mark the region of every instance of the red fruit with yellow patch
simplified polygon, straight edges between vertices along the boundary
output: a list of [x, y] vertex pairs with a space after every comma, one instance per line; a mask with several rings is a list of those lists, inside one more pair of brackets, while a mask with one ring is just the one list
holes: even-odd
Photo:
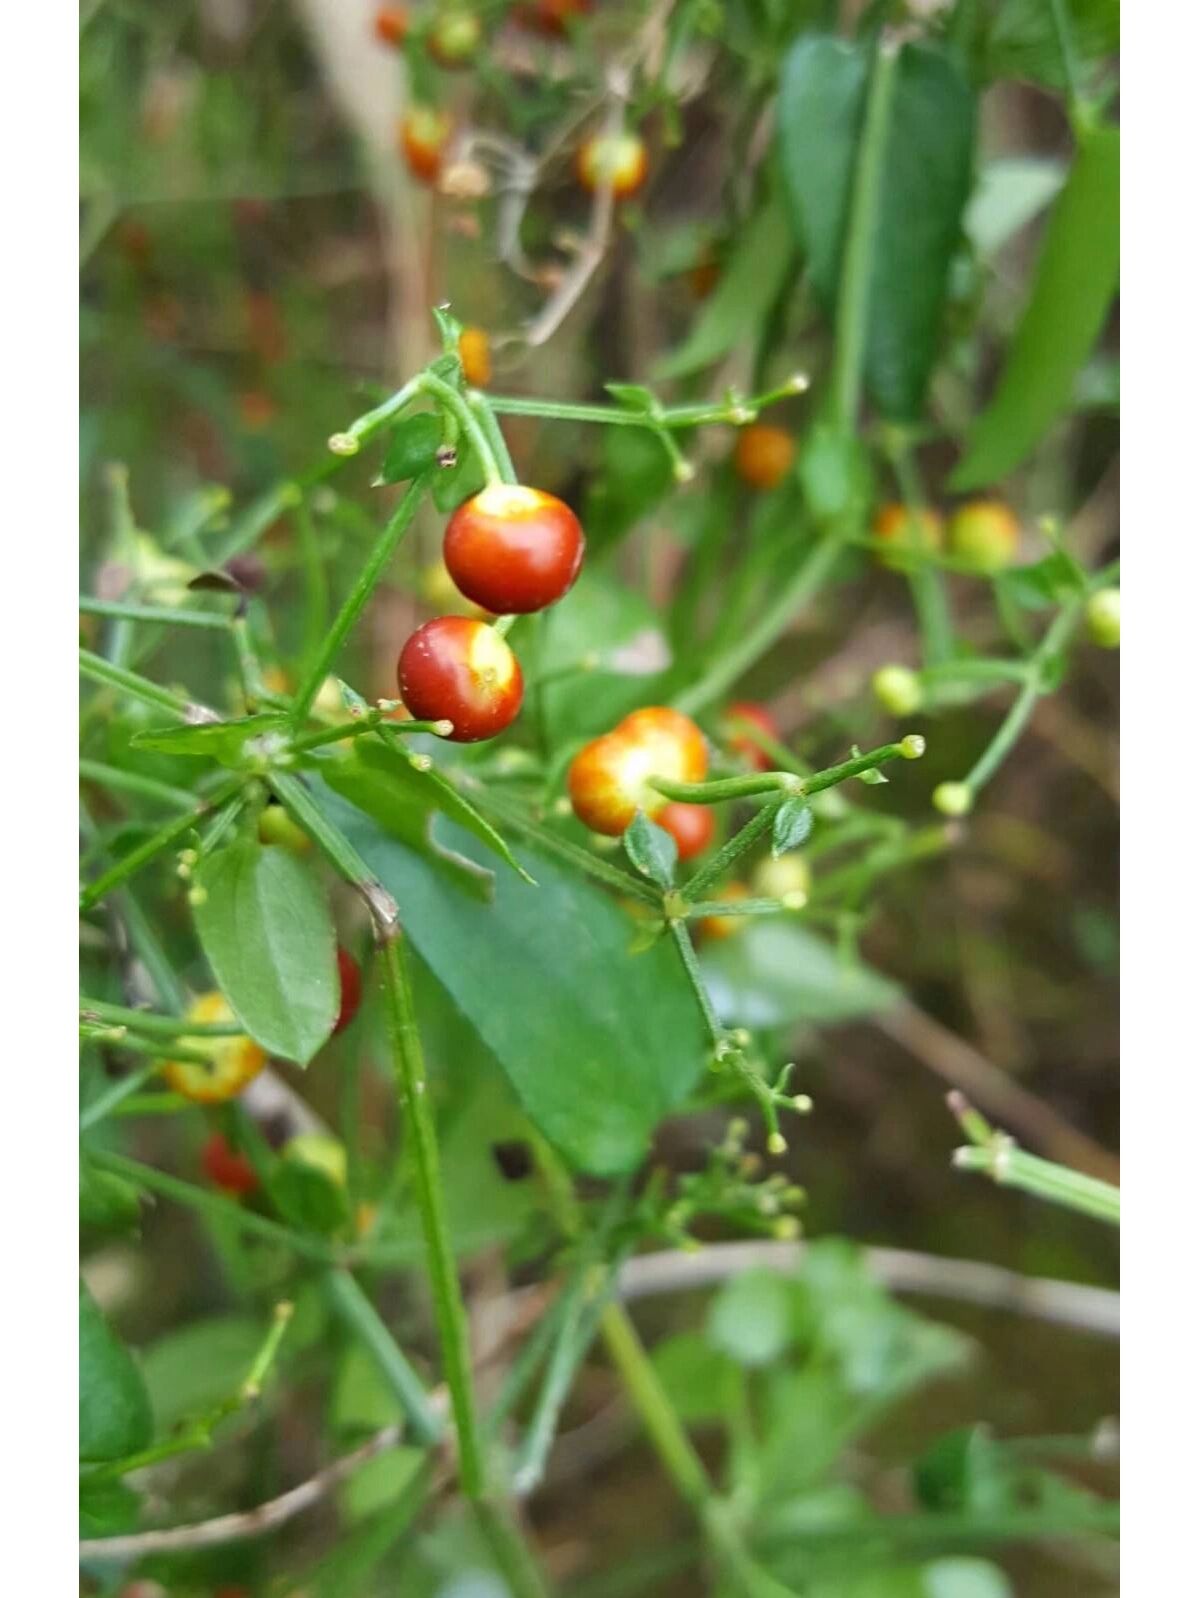
[[553, 495], [518, 485], [491, 485], [461, 504], [447, 523], [443, 551], [445, 565], [462, 594], [494, 614], [524, 614], [538, 611], [560, 599], [572, 587], [581, 567], [585, 544], [583, 529], [570, 507]]
[[670, 802], [655, 817], [656, 824], [668, 832], [675, 842], [680, 862], [699, 856], [711, 845], [716, 831], [715, 815], [712, 807], [704, 805]]
[[398, 659], [398, 682], [401, 699], [416, 719], [449, 720], [454, 727], [450, 737], [455, 742], [474, 742], [493, 737], [510, 725], [520, 710], [523, 694], [523, 679], [520, 666], [504, 639], [487, 623], [459, 616], [441, 616], [423, 625], [407, 640]]
[[340, 986], [340, 1007], [331, 1035], [337, 1035], [350, 1025], [358, 1012], [361, 1000], [361, 971], [356, 961], [344, 948], [338, 946], [336, 954]]
[[638, 809], [655, 820], [670, 801], [650, 785], [650, 778], [660, 777], [679, 782], [700, 782], [707, 773], [707, 747], [700, 729], [687, 717], [666, 707], [650, 707], [634, 712], [610, 732], [588, 743], [572, 761], [568, 775], [568, 792], [575, 815], [593, 831], [619, 837], [631, 823]]
[[596, 134], [584, 141], [579, 148], [576, 159], [576, 171], [580, 184], [590, 193], [594, 193], [610, 184], [613, 197], [617, 201], [630, 198], [642, 188], [648, 173], [648, 159], [645, 144], [637, 134], [625, 131], [615, 134]]
[[441, 172], [444, 149], [451, 133], [451, 123], [447, 113], [431, 107], [418, 105], [411, 108], [403, 118], [400, 129], [400, 145], [409, 169], [416, 178], [429, 185], [435, 184]]

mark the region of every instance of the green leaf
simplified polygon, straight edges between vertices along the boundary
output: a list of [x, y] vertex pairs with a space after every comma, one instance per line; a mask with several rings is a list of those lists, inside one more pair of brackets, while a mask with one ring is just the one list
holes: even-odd
[[678, 857], [677, 845], [673, 837], [662, 828], [647, 819], [642, 810], [637, 810], [633, 821], [626, 830], [622, 839], [625, 852], [636, 870], [663, 889], [669, 888], [673, 883]]
[[136, 1525], [140, 1506], [139, 1494], [123, 1481], [111, 1479], [93, 1482], [85, 1475], [79, 1482], [79, 1521], [81, 1538], [93, 1538], [113, 1536], [129, 1531]]
[[145, 1351], [142, 1368], [160, 1428], [166, 1432], [183, 1419], [212, 1411], [238, 1390], [263, 1342], [264, 1323], [250, 1315], [211, 1316], [186, 1324], [160, 1337]]
[[701, 952], [701, 964], [715, 1008], [725, 1024], [756, 1027], [789, 1025], [800, 1021], [828, 1025], [876, 1013], [896, 1001], [900, 991], [888, 980], [862, 964], [844, 962], [829, 944], [790, 918], [754, 918], [738, 936], [711, 943]]
[[301, 1160], [284, 1158], [275, 1162], [268, 1184], [269, 1196], [285, 1220], [300, 1230], [329, 1234], [341, 1227], [349, 1217], [345, 1192], [326, 1172]]
[[524, 873], [503, 836], [436, 767], [420, 768], [404, 750], [361, 739], [349, 755], [326, 757], [317, 763], [324, 781], [405, 841], [438, 855], [465, 886], [485, 897], [490, 896], [490, 874], [440, 842], [432, 831], [433, 816], [438, 813], [470, 832], [515, 872]]
[[785, 205], [780, 197], [769, 199], [741, 229], [737, 246], [726, 260], [719, 280], [683, 344], [656, 365], [653, 375], [656, 380], [686, 377], [714, 363], [737, 346], [751, 344], [791, 271], [794, 254]]
[[[1062, 90], [1067, 86], [1051, 7], [1047, 0], [1004, 0], [987, 34], [983, 69], [990, 78], [1017, 77], [1031, 79]], [[1072, 37], [1077, 56], [1082, 63], [1096, 61], [1119, 50], [1119, 0], [1066, 0]]]
[[[874, 239], [864, 369], [866, 382], [884, 415], [895, 420], [915, 420], [921, 413], [925, 389], [938, 347], [951, 260], [960, 237], [962, 216], [971, 184], [976, 106], [969, 84], [951, 57], [927, 45], [908, 43], [900, 51], [888, 128], [878, 216]], [[784, 62], [779, 105], [780, 153], [797, 236], [804, 247], [816, 291], [830, 316], [835, 315], [851, 192], [863, 120], [872, 47], [809, 34], [796, 42]]]
[[805, 799], [794, 797], [784, 801], [776, 813], [773, 825], [771, 850], [773, 858], [777, 859], [782, 855], [801, 846], [810, 835], [814, 822], [813, 811]]
[[153, 1434], [153, 1415], [146, 1385], [138, 1365], [100, 1311], [85, 1284], [81, 1280], [79, 1310], [79, 1460], [97, 1462], [120, 1459], [146, 1448]]
[[440, 469], [430, 478], [432, 496], [436, 507], [443, 512], [451, 511], [484, 486], [485, 474], [476, 453], [465, 436], [460, 436], [456, 443], [457, 458], [454, 465]]
[[244, 838], [208, 857], [196, 871], [196, 883], [205, 896], [193, 909], [200, 942], [218, 984], [247, 1033], [270, 1053], [305, 1066], [330, 1035], [340, 1004], [335, 931], [321, 883], [309, 865], [286, 850], [261, 846], [256, 839]]
[[791, 1293], [788, 1283], [775, 1272], [756, 1269], [747, 1271], [725, 1283], [711, 1304], [706, 1322], [706, 1335], [710, 1343], [739, 1364], [750, 1368], [768, 1365], [778, 1359], [794, 1339]]
[[426, 412], [410, 416], [401, 421], [392, 433], [380, 472], [381, 482], [391, 484], [415, 478], [436, 464], [437, 455], [443, 441], [443, 425], [439, 416]]
[[[579, 581], [563, 600], [544, 614], [544, 671], [555, 678], [545, 687], [545, 711], [550, 738], [555, 745], [604, 733], [632, 709], [654, 702], [652, 685], [671, 658], [658, 612], [642, 594], [622, 585], [604, 573], [585, 567]], [[590, 656], [598, 662], [594, 670], [574, 670]]]
[[283, 713], [269, 712], [231, 721], [153, 728], [133, 734], [130, 740], [131, 747], [179, 755], [204, 756], [229, 767], [240, 767], [246, 760], [246, 743], [256, 738], [277, 739], [282, 747], [287, 718]]
[[654, 393], [644, 385], [611, 382], [604, 385], [605, 390], [622, 407], [639, 413], [648, 414], [655, 410], [658, 402]]
[[972, 1557], [961, 1556], [938, 1559], [924, 1566], [921, 1573], [923, 1588], [922, 1598], [1013, 1598], [1013, 1589], [1005, 1572], [990, 1561]]
[[[372, 819], [330, 790], [314, 791], [314, 799], [375, 870], [403, 907], [403, 931], [503, 1067], [528, 1115], [576, 1166], [596, 1174], [615, 1174], [638, 1164], [660, 1119], [684, 1097], [704, 1064], [705, 1042], [698, 1008], [673, 950], [663, 944], [633, 959], [628, 955], [629, 921], [616, 904], [546, 858], [522, 851], [521, 857], [536, 869], [536, 889], [512, 875], [496, 878], [494, 902], [484, 905], [450, 889], [428, 858], [380, 829]], [[481, 848], [460, 831], [453, 836], [459, 850], [477, 860]]]
[[[633, 525], [676, 486], [672, 462], [658, 436], [648, 428], [629, 426], [612, 426], [601, 429], [601, 464], [588, 483], [582, 519], [587, 531], [589, 561], [583, 572], [584, 580], [593, 569], [592, 558], [619, 540]], [[556, 613], [557, 605], [546, 613], [547, 620]], [[577, 591], [577, 584], [568, 599]]]
[[653, 1346], [652, 1359], [658, 1375], [680, 1419], [687, 1423], [722, 1419], [727, 1413], [736, 1393], [737, 1372], [733, 1361], [698, 1330], [679, 1333], [661, 1340]]
[[1075, 563], [1063, 552], [1055, 551], [1038, 562], [1017, 567], [998, 573], [994, 579], [1009, 600], [1025, 608], [1034, 610], [1061, 603], [1077, 594], [1085, 583]]
[[81, 1152], [79, 1192], [80, 1225], [102, 1231], [120, 1233], [136, 1230], [140, 1219], [139, 1189], [125, 1179], [107, 1171], [99, 1170]]
[[798, 473], [805, 500], [811, 513], [822, 523], [848, 516], [863, 521], [873, 496], [873, 479], [868, 451], [856, 435], [847, 434], [825, 422], [814, 424], [798, 464]]
[[1012, 342], [995, 395], [971, 434], [966, 453], [949, 479], [951, 488], [958, 492], [999, 481], [1023, 461], [1071, 402], [1075, 377], [1103, 328], [1117, 284], [1119, 260], [1119, 132], [1113, 128], [1101, 128], [1087, 135], [1052, 214], [1038, 261], [1030, 298]]

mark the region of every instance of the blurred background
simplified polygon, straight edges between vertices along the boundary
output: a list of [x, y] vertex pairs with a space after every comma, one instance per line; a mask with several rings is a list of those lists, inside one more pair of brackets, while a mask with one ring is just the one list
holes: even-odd
[[[357, 473], [317, 491], [303, 520], [272, 501], [273, 486], [321, 458], [325, 441], [435, 353], [434, 303], [490, 333], [496, 391], [598, 400], [605, 380], [642, 382], [685, 337], [710, 287], [696, 271], [726, 248], [711, 196], [736, 186], [718, 70], [671, 117], [650, 116], [651, 177], [574, 306], [542, 342], [527, 341], [573, 258], [561, 245], [586, 230], [590, 213], [564, 158], [524, 212], [519, 253], [503, 243], [511, 215], [502, 192], [473, 193], [486, 152], [463, 160], [452, 195], [415, 183], [397, 150], [397, 126], [412, 93], [400, 55], [378, 38], [368, 0], [96, 0], [81, 7], [82, 361], [81, 502], [84, 591], [101, 592], [116, 528], [141, 535], [142, 580], [169, 604], [191, 542], [260, 504], [269, 515], [241, 573], [269, 593], [281, 658], [300, 654], [309, 539], [334, 597], [365, 554], [391, 496]], [[945, 826], [943, 846], [879, 881], [855, 937], [880, 978], [905, 990], [908, 1001], [884, 1012], [833, 1014], [817, 1031], [801, 992], [742, 971], [742, 1004], [763, 1006], [818, 1113], [793, 1138], [786, 1171], [806, 1190], [805, 1236], [831, 1235], [1109, 1287], [1116, 1283], [1116, 1237], [1089, 1221], [953, 1171], [949, 1156], [960, 1138], [943, 1093], [975, 1070], [1024, 1093], [1022, 1142], [1039, 1127], [1042, 1151], [1110, 1177], [1117, 1138], [1117, 655], [1080, 652], [1061, 691], [1039, 702], [1028, 733], [967, 826]], [[1116, 1407], [1117, 1346], [1106, 1336], [944, 1297], [920, 1307], [976, 1340], [976, 1359], [893, 1412], [870, 1444], [872, 1478], [886, 1502], [887, 1467], [952, 1427], [979, 1420], [1002, 1435], [1084, 1440]], [[914, 658], [910, 601], [903, 581], [865, 556], [739, 685], [743, 697], [762, 700], [799, 753], [827, 749], [831, 728], [868, 746], [891, 734], [868, 689], [880, 664]], [[981, 159], [1024, 163], [1028, 180], [976, 218], [974, 258], [954, 283], [955, 305], [978, 329], [936, 379], [948, 409], [995, 364], [995, 343], [1023, 297], [1047, 199], [1060, 183], [1071, 141], [1060, 103], [1037, 81], [996, 82], [982, 98]], [[705, 480], [676, 494], [644, 482], [663, 465], [637, 432], [508, 418], [503, 429], [524, 477], [587, 509], [616, 572], [660, 610], [677, 584]], [[617, 1415], [601, 1369], [584, 1374], [565, 1417], [582, 1440], [530, 1509], [540, 1548], [572, 1592], [600, 1594], [604, 1550], [647, 1547], [682, 1516], [661, 1473]], [[237, 1254], [230, 1238], [196, 1249], [194, 1221], [159, 1204], [135, 1239], [85, 1234], [87, 1279], [139, 1348], [161, 1347], [155, 1390], [182, 1414], [194, 1397], [178, 1373], [198, 1358], [168, 1341], [180, 1326], [211, 1317], [236, 1341]], [[1024, 527], [1045, 511], [1069, 517], [1078, 553], [1095, 564], [1116, 552], [1115, 328], [1085, 372], [1076, 411], [1013, 488]], [[201, 1457], [171, 1485], [172, 1515], [247, 1505], [298, 1478], [313, 1460], [328, 1381], [315, 1358], [289, 1409], [272, 1417], [278, 1447]], [[543, 83], [572, 73], [568, 45], [507, 23], [492, 34], [478, 72], [441, 76], [443, 102], [515, 140], [541, 124]], [[443, 518], [428, 510], [361, 630], [353, 680], [368, 695], [393, 693], [395, 651], [414, 625], [447, 603], [437, 559]], [[173, 1593], [300, 1591], [285, 1582], [339, 1542], [333, 1502], [274, 1541], [181, 1559], [151, 1575]], [[926, 822], [931, 788], [966, 768], [994, 731], [1003, 700], [940, 713], [916, 777], [884, 790], [891, 809]], [[1107, 1593], [1116, 1581], [1107, 1555], [1074, 1545], [996, 1554], [1019, 1594]], [[490, 1217], [471, 1268], [484, 1283], [521, 1220], [513, 1189], [489, 1167], [461, 1207]], [[397, 1582], [343, 1591], [484, 1593], [459, 1581], [444, 1525]], [[665, 1125], [654, 1158], [675, 1169], [698, 1167], [726, 1117], [716, 1110]], [[165, 642], [145, 670], [221, 694], [206, 642]], [[645, 1306], [647, 1339], [686, 1333], [703, 1314], [704, 1298], [683, 1292]], [[980, 585], [953, 581], [953, 599], [966, 636], [991, 636], [990, 601]], [[822, 336], [799, 306], [786, 332], [791, 360], [819, 367]], [[1104, 1493], [1114, 1490], [1114, 1464], [1079, 1448], [1068, 1469]], [[695, 439], [693, 459], [725, 472], [732, 431], [713, 427]], [[337, 1116], [336, 1074], [308, 1076], [303, 1091], [320, 1115]], [[452, 1069], [459, 1041], [450, 1015], [432, 1027], [434, 1061]], [[752, 388], [751, 358], [734, 346], [716, 375]], [[178, 1160], [177, 1133], [147, 1129], [144, 1157]], [[375, 1400], [341, 1372], [342, 1422]], [[642, 1591], [694, 1592], [690, 1576], [662, 1571]], [[803, 437], [803, 400], [771, 416]], [[934, 442], [924, 453], [932, 481], [949, 465]]]

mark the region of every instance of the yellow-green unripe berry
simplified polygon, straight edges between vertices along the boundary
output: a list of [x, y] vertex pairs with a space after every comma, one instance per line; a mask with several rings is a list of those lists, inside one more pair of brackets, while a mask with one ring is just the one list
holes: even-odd
[[1087, 604], [1085, 613], [1087, 632], [1092, 642], [1103, 648], [1114, 649], [1120, 646], [1120, 590], [1116, 588], [1105, 588], [1092, 595]]
[[922, 735], [915, 734], [908, 734], [900, 742], [899, 748], [902, 758], [909, 760], [914, 760], [922, 758], [926, 750], [926, 742]]
[[1019, 523], [1009, 507], [1000, 500], [977, 500], [965, 504], [956, 511], [949, 524], [949, 547], [952, 554], [978, 572], [989, 574], [997, 572], [1012, 564], [1017, 555], [1019, 540]]
[[872, 678], [872, 686], [875, 697], [883, 709], [896, 716], [908, 715], [919, 709], [923, 701], [923, 689], [917, 674], [909, 668], [899, 665], [888, 665], [879, 669]]
[[956, 782], [945, 782], [938, 785], [932, 796], [934, 807], [944, 814], [951, 817], [960, 817], [969, 813], [973, 805], [974, 796], [972, 790], [966, 783]]
[[258, 824], [258, 836], [262, 844], [283, 847], [298, 856], [310, 852], [312, 845], [308, 836], [291, 817], [281, 804], [268, 804], [261, 813]]
[[763, 859], [754, 869], [751, 881], [754, 892], [760, 897], [778, 899], [789, 909], [802, 909], [806, 903], [811, 887], [811, 873], [806, 861], [798, 853], [790, 852], [779, 857]]

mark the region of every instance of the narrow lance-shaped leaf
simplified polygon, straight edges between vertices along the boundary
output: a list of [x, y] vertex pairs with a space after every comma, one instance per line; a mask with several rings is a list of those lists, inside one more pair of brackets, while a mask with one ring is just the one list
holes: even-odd
[[79, 1456], [82, 1461], [95, 1462], [115, 1460], [138, 1452], [150, 1442], [153, 1432], [153, 1417], [145, 1382], [135, 1361], [106, 1320], [85, 1284], [81, 1282], [79, 1310]]
[[639, 809], [623, 836], [623, 843], [626, 854], [638, 872], [665, 890], [672, 885], [678, 857], [677, 845], [673, 837], [661, 827], [649, 820]]
[[1119, 257], [1119, 132], [1103, 127], [1086, 136], [1052, 215], [1037, 266], [1030, 299], [1014, 337], [996, 393], [971, 435], [967, 452], [950, 479], [950, 487], [959, 491], [998, 481], [1020, 464], [1070, 403], [1075, 377], [1103, 328], [1117, 284]]
[[201, 944], [219, 986], [248, 1034], [269, 1052], [305, 1065], [328, 1038], [338, 1011], [339, 989], [335, 956], [335, 932], [321, 885], [310, 867], [282, 848], [264, 846], [247, 837], [212, 855], [195, 874], [202, 897], [195, 907], [195, 920]]

